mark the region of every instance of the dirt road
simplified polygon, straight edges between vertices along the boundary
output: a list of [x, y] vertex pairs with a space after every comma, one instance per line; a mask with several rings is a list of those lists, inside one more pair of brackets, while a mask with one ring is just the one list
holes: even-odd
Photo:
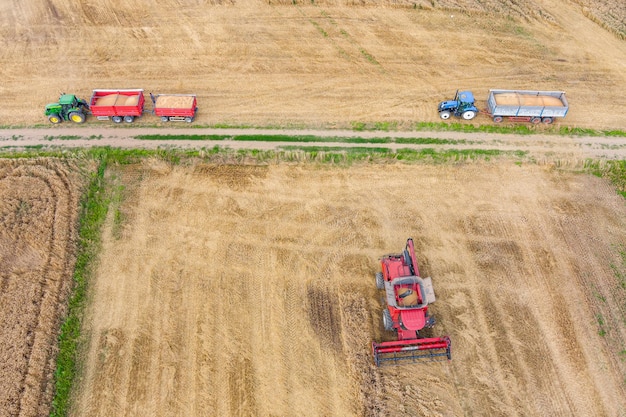
[[124, 148], [208, 148], [216, 146], [238, 149], [277, 149], [281, 147], [299, 145], [293, 142], [277, 142], [222, 140], [139, 140], [134, 137], [141, 135], [224, 135], [234, 137], [238, 135], [291, 135], [295, 136], [310, 135], [323, 137], [402, 138], [436, 138], [455, 142], [444, 144], [425, 144], [421, 145], [393, 143], [379, 144], [363, 144], [324, 142], [309, 142], [298, 144], [302, 146], [384, 147], [394, 150], [405, 148], [419, 149], [423, 148], [442, 149], [496, 149], [504, 151], [525, 151], [536, 157], [551, 157], [563, 159], [626, 159], [626, 137], [610, 137], [564, 136], [539, 134], [527, 135], [516, 135], [450, 132], [381, 132], [341, 130], [242, 129], [158, 128], [100, 128], [86, 127], [68, 128], [64, 127], [50, 129], [0, 129], [0, 147], [7, 149], [21, 149], [32, 146], [55, 147], [82, 147], [105, 146]]

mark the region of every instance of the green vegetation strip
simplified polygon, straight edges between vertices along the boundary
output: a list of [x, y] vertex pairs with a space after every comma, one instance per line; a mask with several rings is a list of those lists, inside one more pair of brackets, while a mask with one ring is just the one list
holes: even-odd
[[168, 135], [152, 134], [150, 135], [138, 135], [134, 136], [135, 139], [142, 140], [223, 140], [233, 137], [230, 135]]
[[77, 372], [76, 356], [86, 295], [86, 281], [100, 247], [100, 240], [101, 226], [106, 216], [108, 204], [102, 190], [107, 160], [106, 154], [102, 154], [97, 171], [93, 174], [87, 189], [81, 200], [81, 213], [79, 223], [79, 235], [76, 264], [73, 278], [74, 286], [69, 302], [68, 315], [62, 325], [59, 340], [59, 351], [55, 376], [55, 395], [53, 400], [51, 417], [67, 416], [71, 389]]

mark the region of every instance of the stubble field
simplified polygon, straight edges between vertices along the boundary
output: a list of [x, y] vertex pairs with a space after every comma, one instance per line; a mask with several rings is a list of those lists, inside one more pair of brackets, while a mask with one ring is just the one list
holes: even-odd
[[83, 181], [77, 165], [49, 159], [26, 161], [0, 160], [0, 335], [0, 416], [47, 416], [54, 391], [52, 377], [56, 364], [57, 338], [61, 317], [64, 312], [71, 283], [74, 261], [78, 201]]
[[[626, 42], [616, 33], [602, 28], [601, 23], [623, 34], [624, 2], [585, 0], [584, 6], [564, 0], [484, 1], [463, 0], [401, 1], [218, 1], [184, 0], [147, 1], [137, 4], [114, 0], [91, 1], [41, 0], [26, 2], [15, 0], [0, 3], [0, 60], [2, 67], [0, 126], [49, 124], [43, 114], [45, 104], [57, 100], [60, 92], [73, 93], [88, 99], [93, 88], [141, 88], [153, 93], [196, 93], [200, 109], [196, 124], [246, 126], [349, 127], [361, 123], [410, 129], [417, 122], [438, 122], [437, 102], [451, 98], [457, 88], [474, 90], [480, 108], [485, 108], [488, 89], [564, 90], [572, 106], [564, 125], [605, 129], [624, 129], [626, 101], [621, 86], [626, 85]], [[609, 16], [598, 24], [585, 16], [585, 11]], [[146, 115], [138, 124], [160, 124], [156, 118]], [[474, 123], [492, 123], [488, 117], [480, 116]], [[107, 126], [111, 123], [90, 120], [91, 125]]]
[[[376, 164], [336, 167], [301, 164], [238, 165], [201, 163], [175, 167], [159, 160], [145, 160], [141, 165], [111, 168], [108, 178], [124, 190], [105, 227], [98, 270], [91, 289], [71, 416], [378, 415], [626, 416], [625, 211], [623, 201], [604, 180], [535, 165], [522, 167], [506, 161], [441, 166]], [[473, 89], [482, 108], [489, 88], [566, 90], [571, 108], [564, 125], [619, 130], [626, 127], [624, 5], [610, 0], [440, 1], [393, 2], [148, 0], [139, 5], [119, 1], [13, 0], [0, 3], [0, 63], [2, 67], [0, 126], [47, 124], [42, 109], [63, 91], [88, 98], [93, 88], [140, 88], [157, 93], [198, 93], [198, 125], [348, 127], [363, 123], [402, 129], [422, 121], [437, 121], [436, 104], [459, 88]], [[0, 301], [0, 416], [44, 416], [49, 411], [59, 317], [64, 313], [73, 266], [81, 181], [78, 166], [50, 159], [3, 162], [0, 166]], [[440, 321], [434, 333], [451, 335], [454, 361], [380, 370], [372, 365], [369, 342], [392, 337], [382, 331], [380, 298], [373, 281], [379, 255], [400, 250], [408, 236], [416, 240], [421, 270], [432, 276], [438, 299], [432, 310]], [[148, 115], [138, 125], [161, 125]]]
[[[626, 412], [623, 353], [625, 336], [624, 286], [614, 268], [624, 268], [620, 253], [626, 240], [624, 203], [606, 182], [597, 178], [508, 163], [473, 163], [457, 166], [368, 165], [338, 168], [310, 164], [257, 166], [200, 164], [177, 168], [157, 160], [113, 172], [112, 179], [125, 186], [121, 205], [111, 213], [105, 229], [101, 265], [94, 282], [91, 307], [85, 322], [90, 343], [84, 359], [85, 371], [73, 416], [214, 416], [326, 415], [407, 416], [499, 415], [504, 416], [618, 416]], [[381, 254], [400, 251], [407, 237], [415, 238], [422, 270], [433, 279], [438, 299], [432, 309], [439, 322], [433, 333], [450, 335], [453, 342], [453, 361], [380, 369], [374, 367], [369, 343], [393, 337], [382, 330], [380, 297], [373, 280]]]

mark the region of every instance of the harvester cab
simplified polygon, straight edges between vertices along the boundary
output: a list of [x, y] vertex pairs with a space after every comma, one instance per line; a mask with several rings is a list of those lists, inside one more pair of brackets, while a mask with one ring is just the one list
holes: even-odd
[[56, 124], [60, 123], [63, 121], [72, 121], [76, 123], [81, 123], [85, 122], [88, 105], [86, 101], [78, 98], [72, 94], [65, 94], [61, 94], [58, 102], [46, 105], [45, 114], [51, 123]]
[[461, 117], [466, 120], [472, 120], [479, 112], [478, 108], [475, 107], [475, 101], [473, 93], [469, 91], [464, 91], [460, 92], [457, 90], [454, 100], [444, 101], [439, 104], [438, 111], [441, 119], [448, 120], [452, 114], [457, 117]]
[[416, 258], [413, 240], [409, 238], [403, 253], [386, 255], [381, 258], [381, 272], [376, 273], [376, 284], [378, 289], [385, 290], [386, 307], [383, 311], [383, 323], [385, 330], [396, 332], [397, 340], [372, 344], [375, 363], [379, 366], [385, 364], [396, 364], [407, 361], [414, 362], [426, 360], [451, 359], [450, 340], [447, 336], [430, 338], [424, 338], [419, 334], [423, 329], [432, 328], [435, 324], [435, 318], [428, 313], [429, 304], [436, 301], [431, 278], [421, 278]]

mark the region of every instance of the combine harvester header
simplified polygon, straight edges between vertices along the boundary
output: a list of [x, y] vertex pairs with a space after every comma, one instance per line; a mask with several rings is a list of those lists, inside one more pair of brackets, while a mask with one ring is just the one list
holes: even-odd
[[381, 271], [376, 274], [376, 288], [385, 290], [386, 307], [383, 311], [383, 323], [386, 330], [397, 332], [397, 341], [377, 342], [372, 343], [374, 359], [377, 366], [407, 362], [431, 361], [436, 360], [451, 359], [451, 342], [449, 337], [422, 338], [419, 332], [425, 328], [432, 328], [435, 324], [435, 318], [428, 313], [429, 304], [436, 302], [431, 278], [421, 278], [415, 254], [413, 239], [409, 238], [403, 253], [386, 255], [381, 258]]

